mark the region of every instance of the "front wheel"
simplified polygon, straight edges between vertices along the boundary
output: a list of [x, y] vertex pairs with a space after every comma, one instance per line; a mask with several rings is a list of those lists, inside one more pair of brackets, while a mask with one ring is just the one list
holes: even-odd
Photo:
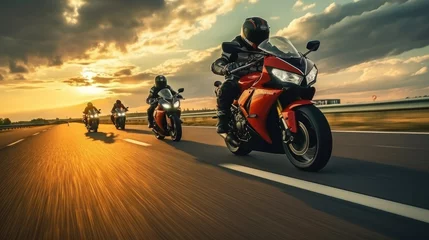
[[171, 129], [170, 135], [173, 141], [180, 141], [182, 136], [182, 126], [181, 121], [179, 117], [175, 115], [173, 115], [172, 117], [171, 115], [172, 131]]
[[296, 108], [295, 113], [297, 124], [297, 133], [293, 134], [289, 142], [283, 141], [283, 145], [286, 155], [294, 166], [299, 169], [304, 171], [315, 172], [319, 171], [324, 168], [330, 159], [332, 151], [332, 147], [333, 143], [331, 130], [328, 121], [322, 112], [314, 105], [306, 105]]

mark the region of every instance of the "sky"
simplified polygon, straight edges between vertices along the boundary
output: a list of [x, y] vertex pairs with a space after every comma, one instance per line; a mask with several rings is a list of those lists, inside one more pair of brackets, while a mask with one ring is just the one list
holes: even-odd
[[321, 43], [319, 50], [308, 55], [318, 65], [319, 73], [315, 99], [340, 98], [342, 103], [371, 102], [376, 94], [376, 101], [403, 99], [409, 96], [429, 95], [429, 1], [425, 0], [200, 0], [12, 0], [0, 1], [0, 95], [4, 103], [0, 111], [0, 117], [8, 117], [15, 121], [37, 118], [51, 118], [80, 117], [87, 102], [91, 101], [107, 115], [115, 100], [119, 99], [134, 112], [145, 112], [148, 106], [145, 100], [157, 74], [164, 74], [173, 88], [185, 87], [183, 108], [215, 108], [213, 81], [224, 80], [222, 76], [214, 75], [210, 70], [211, 63], [221, 55], [221, 42], [233, 40], [239, 33], [245, 17], [258, 16], [268, 20], [272, 36], [283, 36], [289, 38], [300, 52], [305, 52], [306, 42], [319, 39]]

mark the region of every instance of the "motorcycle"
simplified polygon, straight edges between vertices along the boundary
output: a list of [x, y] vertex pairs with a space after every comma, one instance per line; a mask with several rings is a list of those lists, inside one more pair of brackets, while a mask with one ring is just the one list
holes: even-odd
[[179, 94], [185, 90], [183, 88], [179, 88], [177, 94], [173, 95], [169, 89], [163, 89], [158, 93], [159, 97], [152, 102], [151, 101], [151, 105], [158, 101], [158, 105], [154, 112], [154, 126], [152, 129], [157, 139], [162, 140], [167, 136], [171, 137], [173, 141], [180, 141], [182, 136], [182, 122], [180, 118], [181, 114], [180, 99], [185, 99]]
[[[320, 41], [308, 41], [307, 46], [308, 51], [304, 54], [298, 52], [293, 44], [287, 38], [276, 36], [263, 41], [258, 47], [262, 52], [242, 50], [238, 44], [227, 42], [222, 44], [223, 51], [232, 54], [250, 54], [255, 57], [229, 73], [231, 74], [259, 63], [263, 63], [262, 72], [254, 72], [241, 77], [238, 82], [241, 94], [234, 101], [231, 107], [231, 118], [229, 124], [230, 131], [226, 134], [219, 134], [224, 138], [227, 148], [235, 155], [246, 155], [253, 151], [257, 151], [278, 154], [285, 154], [291, 163], [297, 168], [304, 171], [317, 172], [324, 168], [330, 159], [332, 151], [332, 135], [329, 123], [323, 113], [312, 102], [316, 90], [313, 86], [317, 81], [318, 69], [315, 63], [306, 57], [310, 52], [317, 51], [320, 45]], [[221, 85], [221, 81], [215, 81], [216, 96]]]
[[120, 129], [125, 130], [126, 118], [126, 112], [128, 111], [128, 107], [124, 108], [120, 107], [122, 108], [116, 108], [113, 114], [114, 116], [114, 124], [116, 128], [117, 129], [122, 128]]
[[98, 131], [99, 121], [99, 116], [101, 109], [100, 109], [97, 111], [93, 109], [91, 109], [86, 116], [86, 120], [85, 127], [86, 127], [88, 132], [95, 131], [93, 132], [97, 132]]

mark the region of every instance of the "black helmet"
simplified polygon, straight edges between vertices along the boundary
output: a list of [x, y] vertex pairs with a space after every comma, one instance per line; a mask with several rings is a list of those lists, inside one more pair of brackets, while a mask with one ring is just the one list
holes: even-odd
[[250, 46], [256, 49], [260, 43], [269, 38], [270, 31], [269, 28], [267, 21], [259, 17], [252, 17], [250, 18], [246, 18], [246, 19], [242, 26], [241, 33], [241, 38]]
[[166, 77], [162, 75], [157, 75], [159, 76], [156, 76], [155, 80], [155, 84], [157, 88], [165, 88], [167, 85], [167, 81]]
[[92, 102], [88, 102], [87, 105], [88, 107], [92, 107], [93, 106]]
[[116, 104], [121, 104], [121, 101], [120, 100], [116, 100]]

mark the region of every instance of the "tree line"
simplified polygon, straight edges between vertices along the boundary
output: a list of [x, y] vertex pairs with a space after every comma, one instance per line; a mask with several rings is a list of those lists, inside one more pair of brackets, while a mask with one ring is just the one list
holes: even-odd
[[8, 118], [3, 118], [5, 119], [1, 118], [0, 119], [0, 125], [10, 125], [12, 123], [10, 119]]

